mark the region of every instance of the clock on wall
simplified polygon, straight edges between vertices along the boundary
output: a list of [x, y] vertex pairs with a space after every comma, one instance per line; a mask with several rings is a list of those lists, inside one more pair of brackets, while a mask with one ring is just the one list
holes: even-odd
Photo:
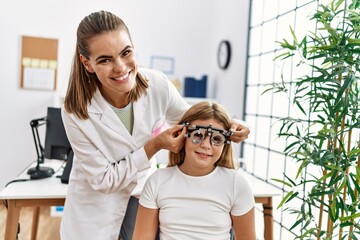
[[231, 46], [229, 41], [227, 40], [222, 40], [219, 45], [218, 49], [217, 58], [218, 64], [221, 69], [227, 69], [230, 63], [231, 57]]

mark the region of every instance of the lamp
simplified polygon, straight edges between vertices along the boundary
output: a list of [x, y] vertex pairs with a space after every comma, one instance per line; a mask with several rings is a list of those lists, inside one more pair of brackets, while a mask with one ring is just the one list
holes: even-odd
[[47, 120], [46, 117], [42, 117], [44, 118], [40, 118], [32, 120], [31, 121], [30, 123], [34, 140], [37, 156], [37, 163], [36, 167], [30, 168], [27, 172], [27, 174], [29, 174], [31, 179], [40, 179], [50, 177], [54, 174], [54, 170], [52, 168], [46, 167], [40, 167], [40, 163], [44, 163], [44, 149], [41, 144], [39, 135], [38, 128], [39, 127], [45, 124]]

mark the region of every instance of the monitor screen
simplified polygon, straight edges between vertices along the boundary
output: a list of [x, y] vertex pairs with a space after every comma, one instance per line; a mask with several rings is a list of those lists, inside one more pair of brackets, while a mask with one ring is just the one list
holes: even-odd
[[61, 115], [61, 108], [48, 107], [47, 113], [46, 130], [44, 150], [44, 158], [50, 159], [67, 160], [69, 153], [71, 149], [71, 146], [68, 140], [64, 127]]

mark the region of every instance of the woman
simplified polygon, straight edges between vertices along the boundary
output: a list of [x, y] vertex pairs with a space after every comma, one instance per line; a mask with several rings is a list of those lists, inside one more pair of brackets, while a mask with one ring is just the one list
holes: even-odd
[[218, 240], [231, 238], [230, 231], [232, 227], [236, 240], [252, 240], [256, 238], [255, 233], [254, 198], [247, 182], [234, 167], [233, 153], [230, 141], [231, 132], [229, 131], [231, 123], [224, 109], [219, 104], [202, 102], [195, 105], [188, 110], [179, 122], [185, 124], [187, 130], [185, 143], [179, 153], [171, 152], [168, 168], [160, 169], [150, 176], [144, 188], [140, 198], [133, 240], [153, 240], [160, 226], [160, 239], [214, 239]]
[[[121, 225], [121, 239], [131, 239], [138, 205], [138, 197], [147, 178], [151, 174], [150, 167], [157, 163], [151, 159], [159, 150], [166, 149], [175, 152], [179, 151], [184, 135], [177, 132], [185, 131], [180, 124], [162, 132], [164, 124], [174, 125], [189, 107], [165, 75], [157, 71], [139, 68], [135, 56], [135, 52], [128, 28], [120, 18], [110, 12], [100, 11], [86, 16], [78, 25], [76, 48], [62, 115], [67, 135], [74, 152], [73, 167], [70, 175], [69, 186], [61, 226], [61, 239], [117, 239]], [[238, 124], [233, 128], [238, 130], [234, 134], [234, 141], [243, 141], [250, 131]]]

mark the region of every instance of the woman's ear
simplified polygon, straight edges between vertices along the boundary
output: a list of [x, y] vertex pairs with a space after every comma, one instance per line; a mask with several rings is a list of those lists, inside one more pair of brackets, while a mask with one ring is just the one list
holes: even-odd
[[87, 71], [91, 73], [95, 73], [94, 72], [93, 68], [92, 68], [90, 63], [88, 59], [84, 56], [83, 56], [81, 53], [79, 57], [80, 59], [80, 60], [85, 68], [86, 68]]

